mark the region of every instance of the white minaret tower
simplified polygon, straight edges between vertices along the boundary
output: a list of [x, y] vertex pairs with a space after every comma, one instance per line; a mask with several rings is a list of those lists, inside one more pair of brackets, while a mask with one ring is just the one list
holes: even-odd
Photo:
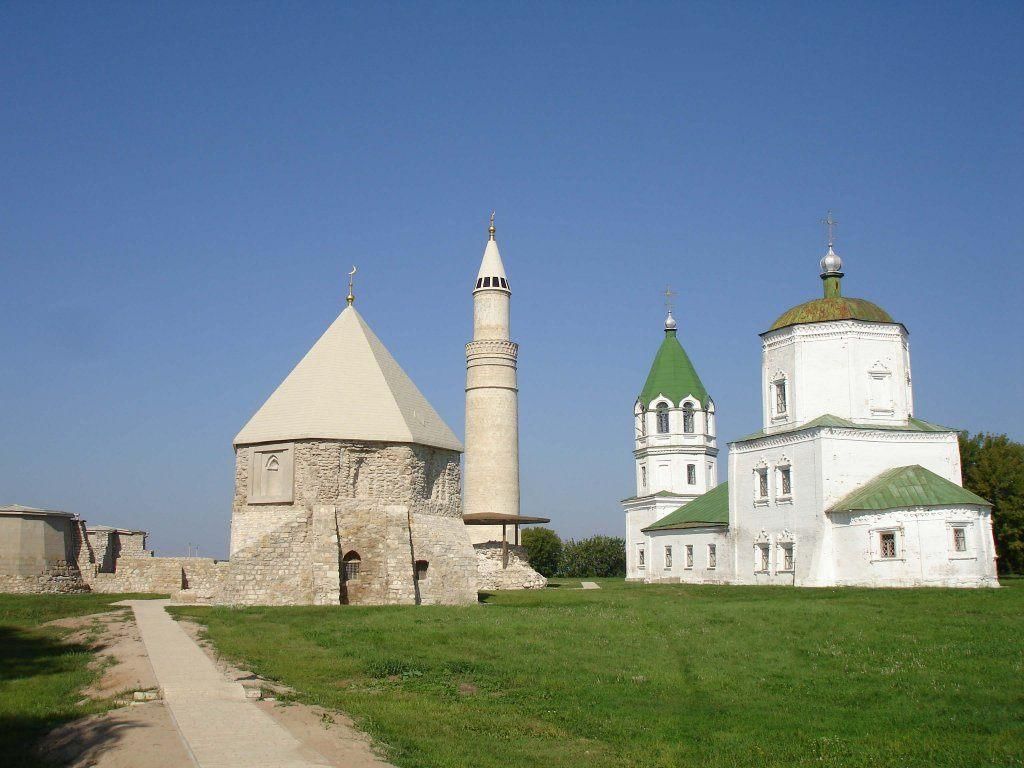
[[[474, 312], [474, 338], [466, 347], [467, 366], [464, 495], [464, 514], [499, 514], [520, 515], [518, 432], [517, 344], [510, 340], [510, 289], [496, 241], [494, 219], [492, 212], [487, 244], [473, 292]], [[502, 539], [501, 526], [468, 526], [473, 544]]]

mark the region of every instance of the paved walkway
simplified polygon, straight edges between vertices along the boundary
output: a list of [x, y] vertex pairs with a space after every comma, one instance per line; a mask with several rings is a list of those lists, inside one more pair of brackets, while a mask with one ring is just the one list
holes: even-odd
[[226, 678], [203, 651], [165, 611], [168, 600], [125, 601], [132, 608], [165, 702], [197, 766], [207, 768], [317, 768], [333, 765], [326, 758], [303, 745], [246, 697], [242, 685]]

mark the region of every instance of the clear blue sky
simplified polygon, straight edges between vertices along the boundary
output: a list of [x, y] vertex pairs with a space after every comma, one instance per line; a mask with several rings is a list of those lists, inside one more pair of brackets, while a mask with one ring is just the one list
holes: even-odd
[[718, 406], [720, 434], [729, 440], [759, 427], [759, 333], [785, 308], [819, 295], [824, 213], [835, 210], [847, 294], [873, 299], [910, 328], [917, 415], [934, 422], [1024, 437], [1021, 273], [1024, 236], [1024, 7], [1019, 3], [507, 3], [23, 3], [0, 5], [0, 286], [5, 311], [0, 333], [0, 501], [68, 509], [96, 523], [146, 526], [159, 553], [181, 553], [190, 540], [210, 554], [226, 555], [233, 477], [231, 439], [341, 309], [349, 265], [359, 264], [359, 310], [457, 434], [463, 434], [464, 345], [471, 333], [471, 288], [486, 239], [487, 214], [497, 209], [500, 248], [513, 286], [513, 338], [519, 342], [523, 513], [549, 516], [562, 534], [624, 533], [619, 500], [633, 492], [631, 408], [662, 335], [664, 284], [677, 289], [680, 336]]

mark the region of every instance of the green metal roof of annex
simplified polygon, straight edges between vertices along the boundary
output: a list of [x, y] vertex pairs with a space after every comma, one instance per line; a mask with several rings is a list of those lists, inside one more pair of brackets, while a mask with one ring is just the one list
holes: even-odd
[[713, 489], [685, 504], [644, 529], [643, 531], [678, 529], [728, 525], [729, 515], [728, 500], [728, 482], [724, 482]]
[[[710, 398], [687, 354], [678, 340], [674, 327], [666, 327], [664, 340], [658, 350], [639, 398], [644, 408], [661, 395], [676, 404], [680, 403], [686, 396], [693, 396], [706, 408]], [[669, 319], [674, 326], [674, 321], [670, 314]]]
[[985, 499], [919, 465], [911, 465], [891, 469], [883, 472], [833, 505], [828, 512], [853, 511], [870, 511], [912, 507], [941, 507], [953, 505], [973, 505], [992, 506]]

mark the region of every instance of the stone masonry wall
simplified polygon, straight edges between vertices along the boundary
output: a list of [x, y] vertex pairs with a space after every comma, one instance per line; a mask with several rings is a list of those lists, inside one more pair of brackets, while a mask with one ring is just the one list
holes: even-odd
[[38, 575], [22, 576], [7, 574], [0, 574], [0, 593], [67, 593], [88, 592], [89, 588], [82, 579], [80, 572], [75, 564], [64, 561], [58, 561], [53, 563]]
[[91, 581], [90, 586], [94, 592], [107, 593], [148, 593], [175, 594], [183, 588], [185, 581], [181, 558], [138, 557], [140, 558], [119, 558], [116, 571], [112, 573], [97, 573]]
[[488, 542], [474, 545], [479, 573], [479, 589], [484, 591], [534, 589], [544, 588], [548, 580], [535, 571], [529, 564], [526, 552], [522, 546], [508, 545], [508, 568], [503, 568], [502, 542]]
[[[251, 604], [310, 604], [358, 603], [475, 602], [475, 560], [461, 519], [459, 453], [417, 445], [307, 440], [294, 442], [294, 500], [292, 504], [248, 504], [250, 448], [243, 445], [236, 450], [236, 490], [232, 516], [231, 561], [220, 602]], [[415, 560], [427, 560], [430, 588], [419, 591], [415, 576]], [[344, 557], [359, 565], [352, 578], [345, 579]]]

